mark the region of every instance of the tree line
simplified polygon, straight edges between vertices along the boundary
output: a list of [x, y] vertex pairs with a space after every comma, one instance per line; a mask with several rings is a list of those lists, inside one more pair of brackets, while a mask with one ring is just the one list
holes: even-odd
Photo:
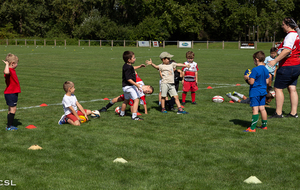
[[0, 38], [14, 38], [25, 37], [54, 38], [54, 37], [84, 39], [99, 40], [156, 40], [160, 41], [165, 40], [222, 40], [235, 41], [240, 40], [244, 41], [270, 37], [283, 38], [284, 34], [281, 28], [281, 23], [283, 18], [289, 16], [294, 18], [299, 25], [300, 17], [298, 11], [300, 7], [300, 0], [1, 0], [0, 19], [1, 19], [0, 28]]

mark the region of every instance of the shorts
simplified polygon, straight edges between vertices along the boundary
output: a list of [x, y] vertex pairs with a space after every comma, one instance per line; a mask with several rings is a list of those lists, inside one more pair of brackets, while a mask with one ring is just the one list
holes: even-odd
[[[70, 119], [74, 122], [78, 120], [76, 116], [71, 113], [65, 116]], [[77, 112], [78, 115], [83, 115], [84, 117], [84, 115], [79, 109]], [[85, 108], [85, 113], [87, 111]]]
[[187, 92], [191, 91], [192, 92], [196, 92], [198, 89], [196, 82], [197, 81], [187, 82], [189, 81], [184, 81], [183, 86], [183, 90], [182, 88], [183, 92]]
[[15, 94], [4, 94], [6, 102], [7, 105], [11, 107], [13, 107], [17, 106], [18, 97], [18, 93], [13, 93]]
[[168, 92], [171, 97], [176, 96], [178, 95], [176, 91], [175, 86], [174, 84], [162, 83], [161, 85], [162, 91], [161, 96], [163, 97], [167, 97]]
[[275, 88], [282, 89], [286, 88], [291, 85], [295, 86], [297, 85], [297, 81], [298, 77], [300, 74], [300, 65], [295, 65], [297, 66], [287, 66], [279, 67], [277, 71], [274, 86]]
[[139, 96], [137, 90], [138, 89], [134, 86], [126, 86], [122, 88], [124, 93], [124, 98], [127, 100], [131, 99], [134, 100], [138, 98]]
[[266, 96], [258, 96], [256, 97], [250, 97], [250, 107], [261, 106], [265, 105], [266, 100], [265, 102]]

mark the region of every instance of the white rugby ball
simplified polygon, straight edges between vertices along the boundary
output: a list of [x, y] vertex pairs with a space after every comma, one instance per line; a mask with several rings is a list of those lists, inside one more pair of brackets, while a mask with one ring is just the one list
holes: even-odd
[[92, 110], [91, 117], [94, 118], [100, 118], [100, 112], [98, 110], [94, 110], [93, 112]]
[[[278, 56], [285, 48], [281, 48], [277, 50], [277, 51]], [[287, 58], [291, 56], [291, 50], [290, 53], [286, 56]]]
[[121, 106], [120, 108], [119, 106], [115, 108], [115, 112], [116, 114], [120, 114], [121, 110]]
[[224, 100], [225, 99], [221, 96], [217, 95], [218, 96], [214, 96], [212, 99], [212, 101], [218, 103], [222, 103]]

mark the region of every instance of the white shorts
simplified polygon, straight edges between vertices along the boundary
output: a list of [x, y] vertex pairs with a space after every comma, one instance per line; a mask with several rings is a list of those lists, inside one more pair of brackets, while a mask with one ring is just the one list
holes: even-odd
[[163, 97], [167, 97], [168, 92], [171, 97], [176, 96], [178, 95], [176, 91], [175, 86], [174, 84], [164, 83], [161, 84], [162, 90], [161, 96]]
[[139, 98], [138, 92], [136, 87], [134, 86], [126, 86], [122, 88], [124, 93], [124, 98], [127, 100], [131, 99], [134, 100], [138, 98]]

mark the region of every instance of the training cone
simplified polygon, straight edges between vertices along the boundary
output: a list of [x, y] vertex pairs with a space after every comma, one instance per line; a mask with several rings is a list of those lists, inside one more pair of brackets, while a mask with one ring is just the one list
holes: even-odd
[[143, 115], [141, 113], [137, 112], [137, 116]]
[[39, 150], [43, 148], [37, 145], [33, 145], [27, 149], [32, 150]]
[[208, 86], [207, 89], [214, 89], [210, 86]]
[[246, 183], [250, 184], [251, 183], [256, 184], [263, 183], [255, 176], [251, 176], [245, 180], [243, 181]]
[[234, 103], [234, 101], [232, 100], [230, 100], [229, 103]]
[[33, 125], [29, 125], [26, 127], [24, 128], [31, 129], [37, 128]]
[[111, 99], [105, 98], [102, 100], [109, 100]]
[[43, 103], [39, 106], [42, 107], [44, 107], [49, 106], [47, 104]]
[[236, 84], [236, 86], [241, 86], [241, 84]]
[[128, 162], [124, 159], [122, 158], [121, 158], [116, 158], [113, 162], [126, 163]]

